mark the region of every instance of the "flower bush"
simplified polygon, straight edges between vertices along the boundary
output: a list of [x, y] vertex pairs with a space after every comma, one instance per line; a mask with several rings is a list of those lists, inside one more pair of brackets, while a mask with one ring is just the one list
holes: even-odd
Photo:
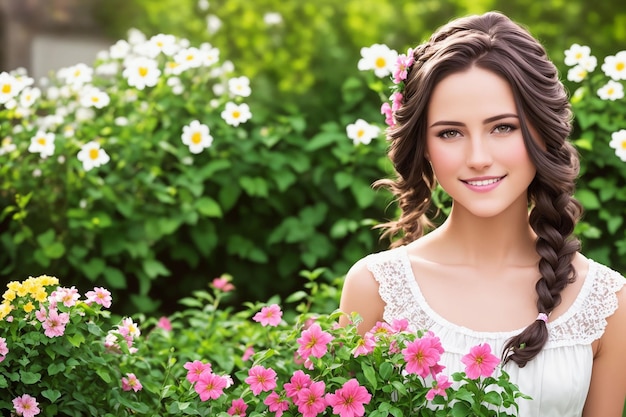
[[221, 301], [235, 290], [229, 276], [213, 280], [211, 291], [198, 291], [180, 302], [188, 308], [166, 318], [125, 318], [112, 327], [106, 309], [111, 303], [110, 295], [103, 287], [87, 292], [83, 300], [76, 289], [61, 287], [57, 279], [46, 276], [10, 283], [3, 297], [0, 346], [0, 410], [9, 410], [19, 416], [91, 415], [110, 416], [196, 415], [217, 416], [300, 416], [337, 415], [342, 417], [430, 415], [478, 416], [517, 415], [517, 403], [527, 399], [510, 380], [487, 344], [472, 347], [464, 357], [465, 371], [449, 375], [438, 362], [444, 350], [436, 335], [427, 331], [411, 331], [405, 321], [378, 324], [361, 338], [355, 326], [337, 327], [338, 311], [328, 314], [315, 313], [315, 306], [337, 296], [333, 288], [317, 282], [321, 270], [302, 274], [307, 278], [309, 294], [296, 293], [284, 303], [300, 303], [284, 312], [278, 300], [249, 304], [239, 312], [221, 306]]

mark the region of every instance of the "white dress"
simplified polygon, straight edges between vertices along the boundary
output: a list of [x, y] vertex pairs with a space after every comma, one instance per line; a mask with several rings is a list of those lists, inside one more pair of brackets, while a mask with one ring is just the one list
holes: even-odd
[[[581, 417], [589, 386], [593, 363], [592, 342], [601, 337], [606, 326], [606, 318], [613, 314], [618, 306], [617, 293], [626, 281], [620, 274], [590, 259], [588, 274], [578, 295], [571, 307], [554, 321], [548, 321], [549, 339], [542, 351], [522, 369], [513, 363], [508, 363], [504, 368], [523, 393], [530, 395], [534, 400], [519, 399], [519, 417]], [[430, 329], [439, 337], [445, 350], [441, 363], [446, 367], [444, 373], [449, 374], [465, 370], [460, 358], [469, 352], [470, 347], [483, 343], [489, 343], [495, 356], [501, 357], [503, 347], [509, 338], [519, 333], [522, 329], [503, 332], [480, 332], [449, 322], [431, 309], [424, 297], [414, 276], [406, 249], [404, 246], [370, 255], [365, 260], [367, 267], [379, 284], [379, 294], [385, 303], [384, 320], [390, 323], [395, 319], [407, 319], [412, 329]]]

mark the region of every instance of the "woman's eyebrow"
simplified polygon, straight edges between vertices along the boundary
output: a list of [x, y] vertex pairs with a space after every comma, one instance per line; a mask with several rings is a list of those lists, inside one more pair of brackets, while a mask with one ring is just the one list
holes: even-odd
[[[513, 113], [506, 113], [493, 116], [483, 120], [483, 124], [487, 124], [501, 119], [510, 118], [518, 118], [518, 115]], [[441, 120], [434, 123], [430, 126], [430, 128], [441, 125], [450, 126], [465, 126], [465, 124], [461, 122]]]

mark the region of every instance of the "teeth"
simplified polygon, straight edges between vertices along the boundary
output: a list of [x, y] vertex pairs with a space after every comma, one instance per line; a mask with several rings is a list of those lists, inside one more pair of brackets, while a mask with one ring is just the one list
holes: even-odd
[[494, 179], [485, 180], [477, 181], [466, 181], [466, 183], [467, 183], [474, 186], [486, 186], [497, 182], [500, 181], [500, 178], [496, 178]]

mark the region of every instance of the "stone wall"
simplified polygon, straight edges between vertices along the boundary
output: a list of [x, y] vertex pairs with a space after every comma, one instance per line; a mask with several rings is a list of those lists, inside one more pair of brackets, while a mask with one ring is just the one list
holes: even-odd
[[26, 68], [31, 76], [38, 78], [47, 74], [52, 70], [82, 62], [91, 66], [98, 51], [106, 49], [112, 44], [112, 40], [106, 38], [94, 18], [94, 11], [99, 3], [107, 0], [0, 0], [0, 71], [7, 71], [20, 67]]

